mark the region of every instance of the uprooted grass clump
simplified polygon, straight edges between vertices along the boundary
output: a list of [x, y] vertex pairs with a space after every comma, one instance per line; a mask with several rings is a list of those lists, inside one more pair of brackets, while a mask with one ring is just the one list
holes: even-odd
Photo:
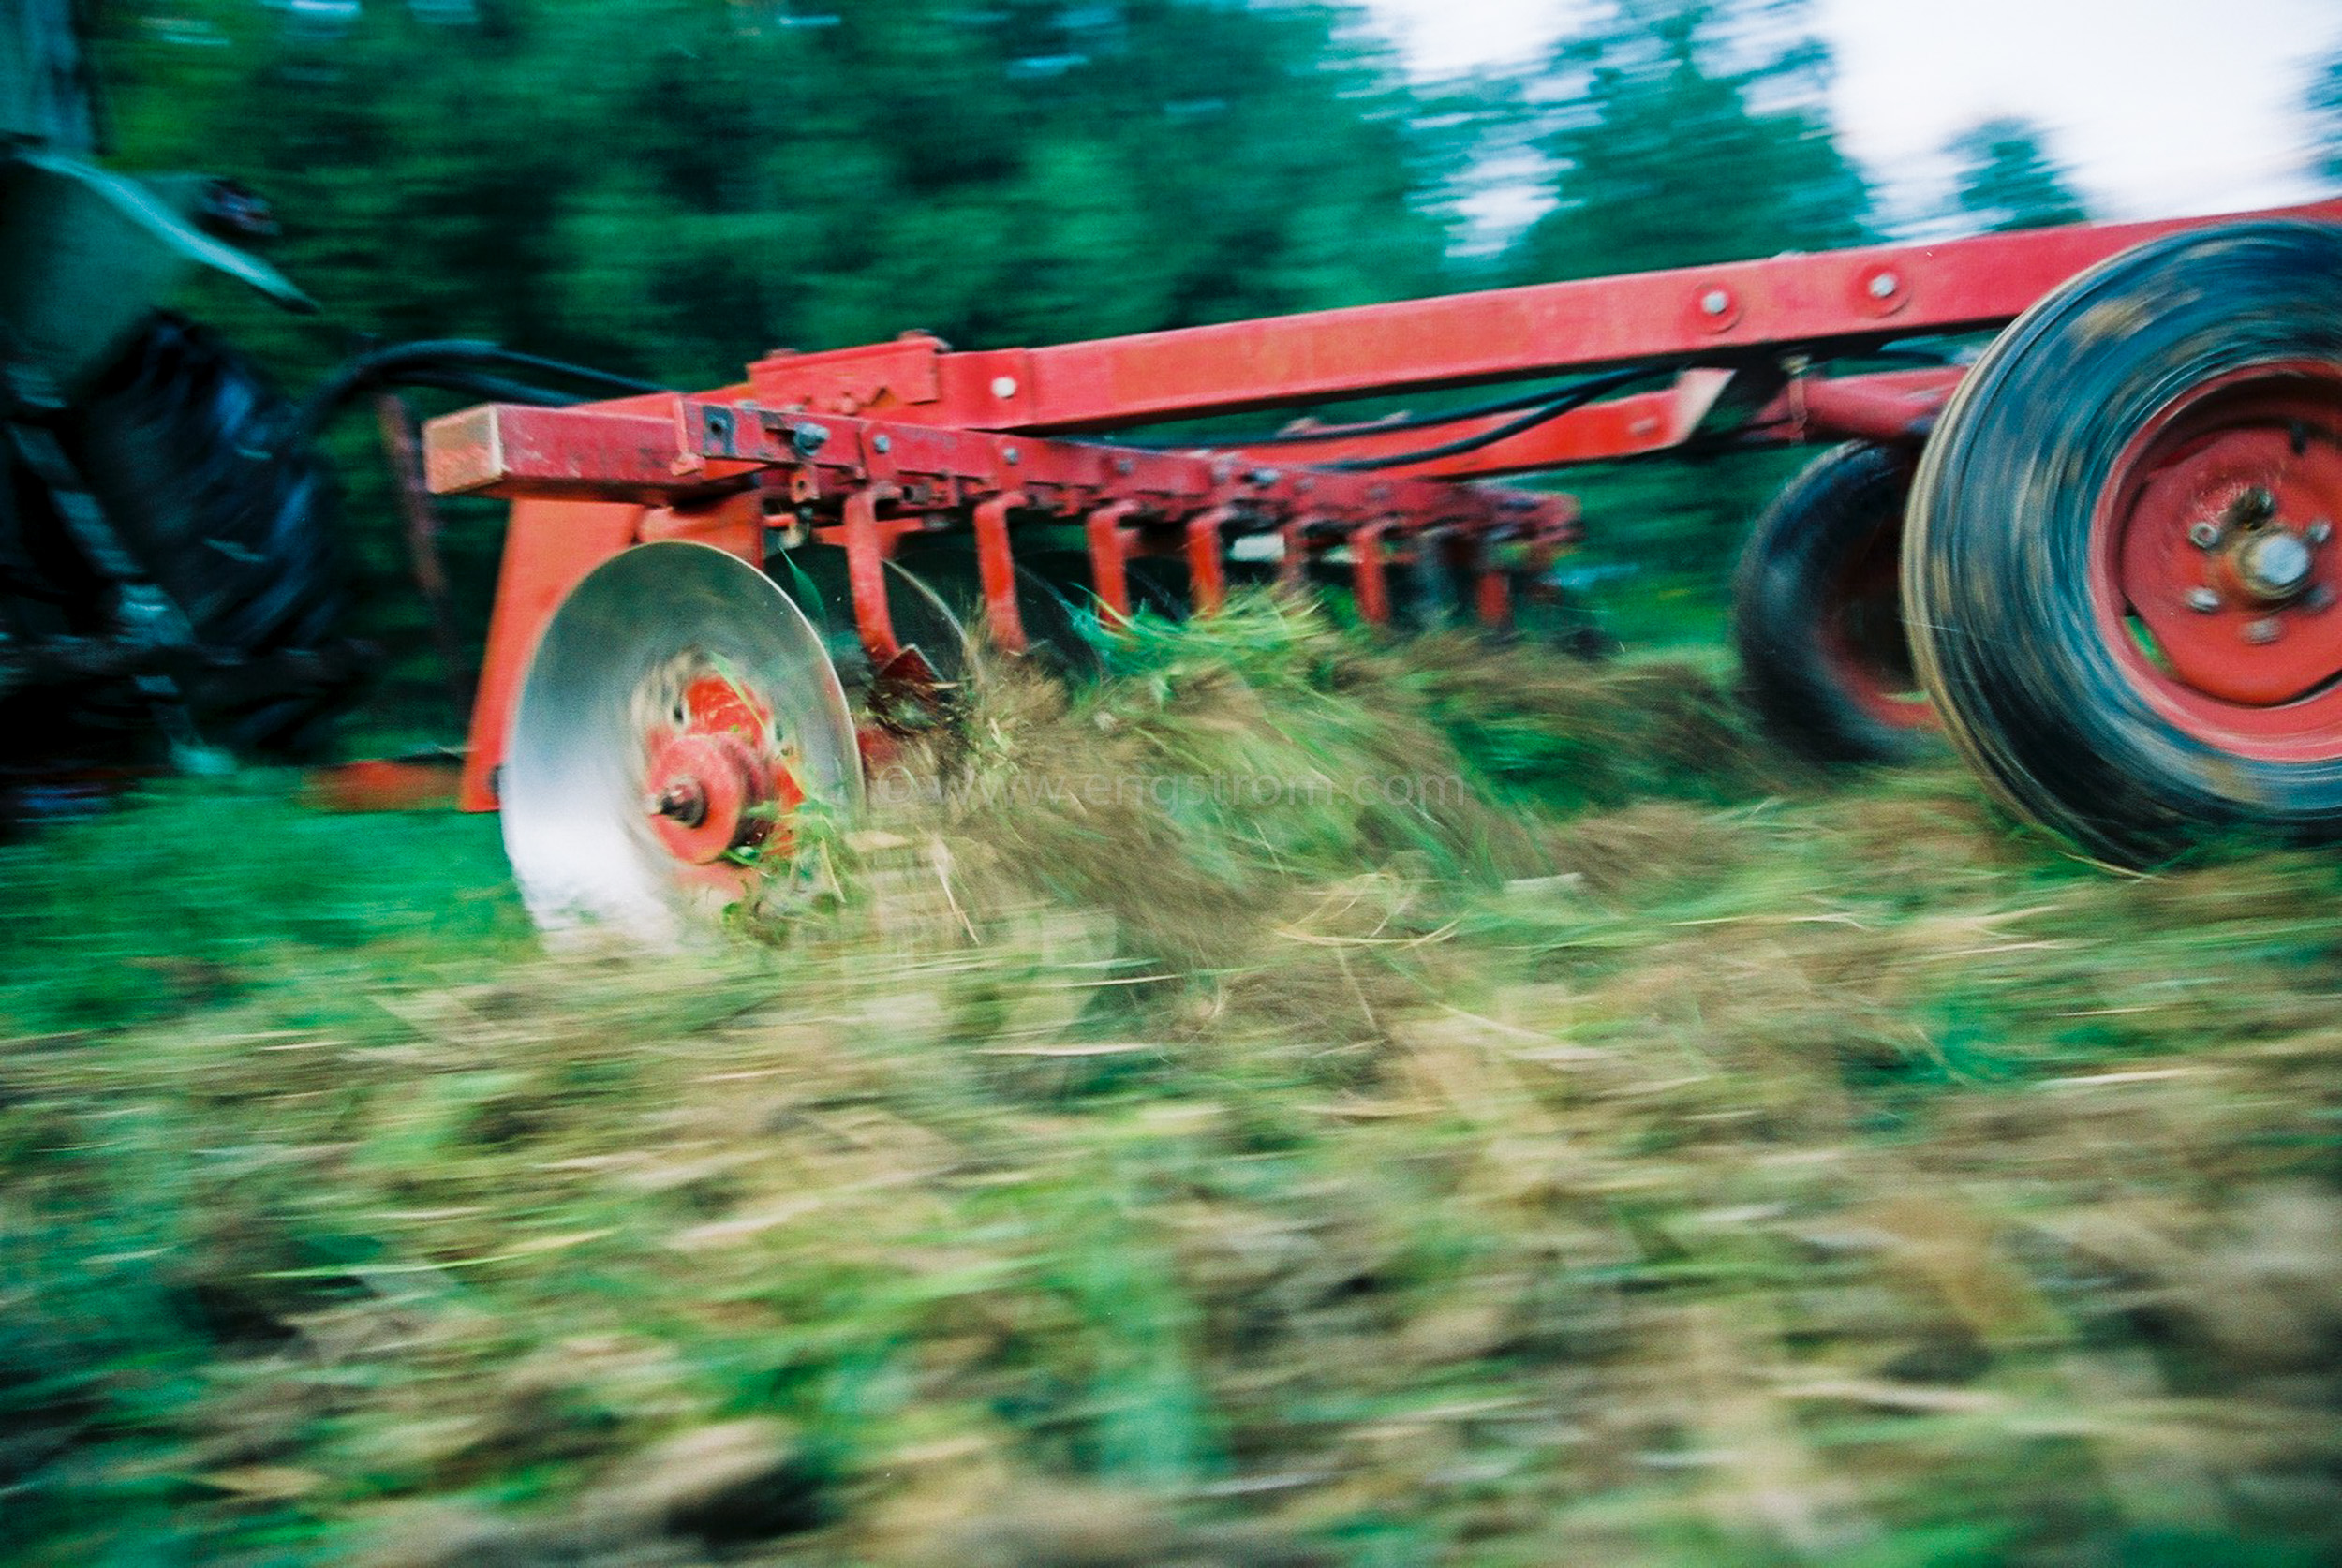
[[[944, 770], [906, 770], [837, 851], [833, 896], [764, 943], [669, 960], [488, 953], [471, 924], [383, 962], [260, 910], [239, 933], [225, 888], [275, 884], [231, 846], [178, 836], [171, 876], [214, 878], [198, 933], [213, 983], [131, 1013], [89, 1011], [16, 975], [0, 1001], [38, 1027], [0, 1055], [0, 1533], [29, 1561], [588, 1564], [761, 1561], [938, 1564], [2313, 1562], [2337, 1546], [2342, 1265], [2335, 865], [2322, 857], [2235, 855], [2154, 880], [2109, 880], [2009, 835], [1949, 771], [1788, 794], [1697, 677], [1368, 648], [1276, 606], [1209, 630], [1149, 629], [1104, 688], [1068, 699], [1000, 674], [971, 696], [970, 750]], [[187, 822], [185, 799], [81, 834], [6, 868], [34, 910], [110, 897], [109, 865], [153, 865], [138, 828]], [[1614, 736], [1566, 787], [1525, 763], [1580, 743], [1538, 732], [1540, 712]], [[1463, 781], [1448, 799], [1301, 787], [1445, 770]], [[108, 915], [91, 923], [121, 962], [170, 954], [174, 935]], [[341, 899], [387, 931], [380, 865], [352, 887], [315, 889], [319, 934]], [[219, 802], [247, 821], [304, 821], [249, 791]]]
[[1205, 632], [1145, 618], [1112, 651], [1112, 679], [1075, 691], [1011, 666], [986, 669], [944, 759], [907, 757], [878, 771], [876, 830], [860, 839], [892, 847], [914, 840], [947, 868], [940, 876], [956, 919], [969, 919], [969, 905], [1031, 903], [1108, 916], [1122, 952], [1192, 979], [1242, 969], [1261, 953], [1263, 932], [1364, 877], [1398, 880], [1419, 921], [1475, 890], [1605, 859], [1584, 837], [1556, 830], [1555, 808], [1664, 795], [1705, 801], [1745, 797], [1783, 776], [1710, 680], [1676, 661], [1595, 671], [1529, 650], [1495, 650], [1453, 635], [1383, 649], [1336, 629], [1302, 603], [1261, 596], [1241, 600]]

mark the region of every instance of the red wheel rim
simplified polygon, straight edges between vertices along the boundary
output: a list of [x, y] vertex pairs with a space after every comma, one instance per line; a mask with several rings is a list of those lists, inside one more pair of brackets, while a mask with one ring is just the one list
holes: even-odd
[[2240, 758], [2299, 762], [2342, 757], [2342, 544], [2333, 538], [2342, 514], [2342, 365], [2306, 362], [2256, 366], [2206, 381], [2168, 405], [2134, 437], [2118, 460], [2092, 517], [2090, 572], [2094, 615], [2131, 685], [2170, 722], [2201, 741]]
[[1820, 648], [1837, 687], [1874, 719], [1894, 729], [1920, 730], [1935, 727], [1935, 717], [1916, 673], [1900, 610], [1900, 518], [1889, 518], [1870, 537], [1828, 586], [1821, 607]]

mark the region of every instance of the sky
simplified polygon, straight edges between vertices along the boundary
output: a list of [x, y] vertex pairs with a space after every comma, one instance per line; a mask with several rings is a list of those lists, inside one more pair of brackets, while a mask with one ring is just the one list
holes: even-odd
[[[1817, 0], [1816, 22], [1838, 60], [1832, 109], [1844, 141], [1882, 188], [1890, 213], [1916, 214], [1941, 200], [1950, 170], [1939, 149], [1956, 132], [1990, 115], [2019, 113], [2047, 127], [2049, 145], [2100, 215], [2124, 218], [2215, 213], [2308, 200], [2321, 193], [2305, 171], [2296, 103], [2312, 60], [2342, 45], [2342, 0]], [[1422, 74], [1534, 58], [1581, 7], [1572, 0], [1365, 0]], [[1476, 204], [1500, 217], [1519, 201]]]

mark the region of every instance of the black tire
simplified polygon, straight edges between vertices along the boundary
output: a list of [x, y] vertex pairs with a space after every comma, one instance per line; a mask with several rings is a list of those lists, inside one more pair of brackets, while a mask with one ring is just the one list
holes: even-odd
[[[129, 553], [188, 616], [199, 644], [250, 659], [320, 650], [332, 643], [350, 609], [350, 591], [337, 536], [337, 494], [323, 456], [302, 440], [294, 407], [252, 364], [202, 328], [171, 316], [159, 316], [60, 424], [60, 438]], [[329, 688], [208, 704], [191, 691], [197, 724], [208, 741], [247, 753], [299, 754], [315, 747], [325, 717], [349, 695], [346, 682]]]
[[1769, 732], [1799, 754], [1827, 764], [1898, 764], [1920, 759], [1936, 746], [1934, 722], [1919, 692], [1892, 583], [1913, 458], [1900, 450], [1857, 441], [1830, 449], [1801, 469], [1761, 514], [1743, 547], [1734, 584], [1733, 632], [1745, 700]]
[[[2342, 696], [2333, 683], [2268, 703], [2212, 698], [2273, 653], [2240, 636], [2219, 643], [2218, 662], [2184, 673], [2172, 651], [2220, 622], [2203, 602], [2183, 608], [2142, 585], [2196, 570], [2168, 506], [2149, 509], [2150, 482], [2209, 451], [2271, 453], [2268, 482], [2283, 492], [2292, 472], [2342, 473], [2342, 230], [2301, 223], [2258, 221], [2166, 237], [2118, 256], [2045, 297], [1999, 337], [1949, 404], [1918, 473], [1905, 541], [1905, 607], [1920, 672], [1957, 748], [2012, 808], [2106, 861], [2133, 865], [2163, 861], [2212, 826], [2245, 825], [2288, 840], [2332, 839], [2342, 824]], [[2322, 614], [2342, 567], [2326, 548], [2315, 559], [2320, 584], [2293, 603], [2247, 611], [2290, 632], [2259, 640], [2288, 657], [2336, 634]], [[2279, 756], [2258, 733], [2291, 726], [2297, 745]], [[2142, 539], [2162, 578], [2132, 570]]]

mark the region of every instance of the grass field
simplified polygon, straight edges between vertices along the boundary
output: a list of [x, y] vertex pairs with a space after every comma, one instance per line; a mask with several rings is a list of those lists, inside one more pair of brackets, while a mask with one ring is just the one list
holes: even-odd
[[2155, 878], [2113, 878], [2008, 824], [1951, 763], [1859, 780], [1805, 777], [1745, 732], [1709, 658], [1587, 668], [1436, 640], [1386, 653], [1282, 606], [1254, 602], [1208, 630], [1149, 629], [1103, 687], [1072, 700], [1010, 673], [984, 682], [949, 772], [915, 771], [720, 945], [684, 958], [540, 950], [507, 888], [491, 820], [317, 816], [278, 778], [169, 786], [108, 817], [0, 851], [0, 1555], [37, 1564], [606, 1565], [706, 1561], [977, 1565], [1557, 1564], [2314, 1564], [2342, 1550], [2342, 964], [2334, 858], [2225, 846]]

